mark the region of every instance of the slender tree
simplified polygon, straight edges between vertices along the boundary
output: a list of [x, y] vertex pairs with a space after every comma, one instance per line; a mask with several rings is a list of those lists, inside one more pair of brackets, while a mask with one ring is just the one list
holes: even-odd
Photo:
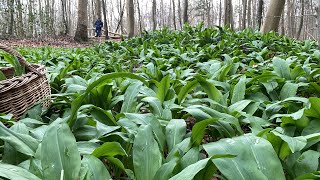
[[134, 13], [134, 5], [133, 0], [127, 0], [127, 11], [128, 9], [127, 13], [128, 11], [127, 15], [128, 21], [127, 20], [128, 26], [128, 37], [130, 38], [134, 36], [134, 20], [135, 22]]
[[183, 16], [183, 21], [184, 25], [186, 23], [188, 23], [188, 0], [184, 0]]
[[106, 40], [110, 39], [109, 38], [109, 31], [108, 27], [107, 16], [106, 5], [105, 0], [102, 0], [103, 17], [104, 19], [104, 31]]
[[101, 18], [101, 0], [95, 0], [95, 5], [96, 15]]
[[175, 0], [172, 0], [172, 11], [173, 13], [172, 18], [175, 31], [177, 28], [176, 23], [175, 10]]
[[233, 10], [232, 1], [230, 0], [225, 0], [224, 2], [225, 8], [224, 6], [225, 12], [225, 20], [224, 22], [225, 26], [230, 27], [232, 30], [234, 25], [233, 22]]
[[257, 19], [258, 29], [260, 29], [262, 24], [262, 17], [263, 9], [264, 1], [263, 0], [259, 0], [258, 4], [257, 15]]
[[317, 11], [317, 16], [318, 30], [317, 28], [318, 34], [318, 46], [320, 50], [320, 4], [318, 1], [317, 5], [317, 9], [316, 7]]
[[246, 23], [247, 9], [247, 0], [242, 0], [243, 7], [242, 12], [243, 10], [242, 19], [242, 29], [245, 29], [246, 27]]
[[285, 0], [271, 0], [270, 4], [268, 8], [265, 20], [262, 27], [261, 32], [265, 33], [271, 31], [278, 31], [279, 24], [282, 12], [283, 12], [285, 3]]
[[88, 21], [87, 10], [88, 0], [79, 0], [78, 3], [78, 19], [76, 32], [74, 38], [75, 40], [79, 42], [80, 41], [87, 41], [88, 39], [88, 31], [87, 29], [88, 25]]
[[305, 9], [305, 5], [304, 0], [300, 0], [301, 10], [301, 16], [299, 20], [298, 30], [296, 36], [297, 39], [301, 38], [300, 37], [303, 26], [304, 19]]
[[156, 0], [152, 0], [152, 16], [153, 26], [153, 30], [156, 30], [157, 26], [156, 11]]

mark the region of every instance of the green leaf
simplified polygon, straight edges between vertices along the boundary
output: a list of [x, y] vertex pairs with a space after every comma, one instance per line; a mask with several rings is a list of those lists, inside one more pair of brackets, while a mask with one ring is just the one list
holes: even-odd
[[176, 145], [183, 141], [185, 134], [186, 136], [186, 124], [184, 120], [180, 119], [174, 119], [170, 121], [166, 127], [166, 138], [168, 146], [168, 152], [170, 152], [173, 148]]
[[213, 161], [221, 173], [228, 179], [273, 179], [276, 177], [276, 179], [285, 179], [283, 168], [280, 161], [277, 156], [271, 144], [266, 140], [262, 138], [257, 137], [251, 134], [247, 134], [242, 136], [231, 138], [222, 139], [216, 142], [214, 142], [203, 145], [203, 147], [207, 153], [211, 156], [224, 153], [236, 155], [236, 158], [226, 159], [214, 159]]
[[305, 110], [305, 115], [309, 117], [312, 117], [320, 119], [320, 110], [319, 112], [320, 106], [320, 98], [312, 97], [308, 99], [310, 100], [309, 101], [311, 105], [310, 109]]
[[121, 108], [121, 112], [124, 113], [134, 113], [136, 111], [136, 107], [138, 103], [137, 102], [137, 96], [139, 92], [140, 88], [142, 85], [142, 83], [138, 81], [129, 86], [126, 91], [124, 95], [124, 101]]
[[162, 165], [158, 170], [155, 176], [154, 175], [154, 180], [166, 180], [170, 178], [171, 177], [175, 167], [177, 166], [178, 162], [178, 158], [176, 157], [174, 158], [170, 161]]
[[219, 154], [221, 155], [217, 155], [210, 157], [212, 158], [207, 158], [199, 161], [195, 163], [190, 165], [184, 169], [179, 173], [170, 179], [171, 180], [192, 180], [196, 174], [206, 167], [207, 164], [212, 160], [221, 158], [222, 159], [226, 159], [235, 157], [233, 155], [223, 154]]
[[134, 140], [133, 147], [133, 162], [135, 175], [137, 179], [138, 180], [140, 180], [153, 179], [156, 173], [161, 166], [162, 164], [162, 155], [159, 149], [158, 143], [154, 140], [152, 129], [150, 125], [142, 125], [139, 129], [137, 134]]
[[88, 86], [85, 93], [78, 97], [72, 102], [71, 107], [71, 114], [69, 118], [68, 119], [68, 123], [71, 128], [74, 124], [77, 118], [77, 112], [79, 108], [82, 104], [82, 102], [87, 96], [91, 91], [92, 89], [101, 85], [105, 83], [103, 82], [110, 80], [110, 79], [121, 78], [128, 78], [135, 79], [139, 80], [145, 84], [148, 85], [144, 78], [141, 77], [131, 73], [126, 73], [121, 72], [117, 73], [113, 73], [107, 74], [101, 77]]
[[294, 84], [294, 83], [287, 82], [282, 88], [280, 92], [280, 99], [283, 100], [287, 99], [288, 98], [296, 96], [298, 88], [298, 84]]
[[41, 145], [41, 162], [43, 171], [44, 179], [60, 179], [62, 172], [64, 179], [77, 179], [79, 175], [81, 163], [80, 154], [79, 154], [75, 138], [72, 133], [70, 129], [66, 123], [61, 124], [51, 124], [48, 129], [43, 138]]
[[162, 116], [163, 110], [162, 104], [160, 100], [158, 98], [154, 97], [147, 97], [145, 98], [144, 98], [140, 101], [148, 102], [152, 108], [152, 112], [154, 115], [159, 117], [160, 118]]
[[40, 180], [40, 178], [39, 178], [25, 169], [21, 168], [22, 167], [15, 166], [8, 164], [0, 163], [0, 177], [1, 177], [12, 180]]
[[239, 81], [235, 86], [233, 90], [231, 102], [231, 104], [233, 104], [244, 99], [245, 95], [246, 85], [246, 76], [244, 75], [243, 77], [242, 75]]
[[94, 156], [90, 155], [85, 155], [82, 160], [81, 163], [83, 167], [87, 168], [87, 172], [86, 177], [87, 180], [112, 180], [112, 179], [108, 171], [104, 165], [99, 159]]
[[199, 146], [201, 143], [203, 139], [205, 132], [206, 128], [208, 125], [213, 123], [221, 119], [217, 118], [211, 118], [213, 119], [209, 119], [201, 121], [195, 124], [192, 129], [192, 136], [191, 141], [192, 139], [192, 144], [197, 145], [195, 146]]
[[222, 97], [222, 93], [211, 83], [207, 81], [207, 80], [200, 76], [196, 76], [195, 78], [196, 78], [202, 87], [205, 92], [207, 93], [209, 98], [217, 102], [221, 102], [220, 101]]
[[170, 87], [170, 76], [168, 75], [163, 78], [162, 79], [158, 87], [157, 94], [156, 93], [157, 98], [161, 101], [162, 104], [165, 100], [165, 98]]
[[192, 81], [186, 82], [188, 83], [184, 86], [183, 86], [178, 94], [178, 104], [181, 104], [184, 100], [189, 92], [191, 92], [194, 88], [198, 86], [199, 82], [196, 80]]
[[125, 156], [127, 156], [127, 154], [120, 144], [121, 143], [115, 142], [105, 142], [104, 144], [97, 148], [96, 148], [92, 154], [94, 156], [100, 158], [98, 157], [110, 156], [110, 157], [118, 155]]
[[0, 122], [0, 139], [1, 139], [6, 142], [10, 145], [17, 151], [29, 156], [34, 156], [35, 153], [37, 148], [38, 148], [39, 143], [37, 140], [26, 134], [17, 133], [11, 130], [6, 127]]
[[286, 79], [287, 80], [291, 80], [290, 69], [288, 62], [287, 62], [283, 59], [276, 57], [274, 57], [273, 60], [273, 67], [277, 75], [279, 75], [281, 77]]
[[0, 81], [6, 80], [7, 79], [3, 72], [0, 70]]
[[310, 150], [307, 151], [302, 153], [302, 154], [297, 160], [293, 168], [296, 176], [301, 176], [305, 174], [310, 173], [317, 171], [319, 163], [319, 161], [320, 153], [316, 151]]

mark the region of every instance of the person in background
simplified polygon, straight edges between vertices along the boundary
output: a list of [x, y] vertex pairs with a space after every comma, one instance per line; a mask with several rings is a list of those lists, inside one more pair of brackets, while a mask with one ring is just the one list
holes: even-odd
[[94, 37], [100, 37], [101, 35], [101, 31], [103, 26], [103, 22], [102, 22], [100, 17], [98, 17], [95, 23], [95, 28], [96, 36]]

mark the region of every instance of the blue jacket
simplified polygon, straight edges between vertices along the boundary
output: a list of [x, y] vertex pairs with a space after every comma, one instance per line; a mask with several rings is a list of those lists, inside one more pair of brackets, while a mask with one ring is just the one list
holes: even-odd
[[101, 30], [103, 26], [103, 22], [101, 20], [97, 20], [95, 23], [95, 25], [96, 29]]

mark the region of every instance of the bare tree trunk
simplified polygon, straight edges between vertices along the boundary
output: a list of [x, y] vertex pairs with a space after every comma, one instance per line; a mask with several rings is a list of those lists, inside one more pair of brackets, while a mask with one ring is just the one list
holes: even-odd
[[96, 16], [101, 18], [101, 0], [96, 0], [95, 3], [96, 1], [95, 8], [96, 12]]
[[134, 7], [133, 0], [127, 0], [127, 4], [128, 14], [127, 13], [128, 23], [127, 21], [128, 25], [128, 37], [130, 38], [134, 36], [134, 20], [135, 22], [134, 15]]
[[172, 14], [174, 28], [176, 30], [177, 29], [176, 25], [176, 21], [175, 18], [176, 20], [175, 13], [175, 2], [176, 1], [172, 0], [172, 6], [173, 16]]
[[248, 4], [247, 8], [248, 6], [247, 19], [247, 27], [250, 27], [251, 25], [251, 21], [252, 23], [251, 18], [251, 13], [252, 7], [251, 9], [252, 5], [252, 0], [248, 0]]
[[35, 20], [33, 10], [34, 5], [33, 0], [29, 0], [28, 11], [29, 11], [28, 14], [28, 20], [29, 34], [32, 38], [33, 37], [34, 31], [34, 18]]
[[108, 26], [107, 17], [106, 19], [107, 15], [106, 6], [105, 0], [102, 0], [103, 17], [104, 19], [104, 27], [105, 39], [108, 40], [109, 38]]
[[225, 2], [225, 23], [224, 21], [225, 26], [229, 27], [229, 28], [233, 29], [234, 24], [233, 23], [233, 10], [232, 1], [228, 0], [223, 1]]
[[283, 11], [285, 3], [285, 0], [271, 0], [266, 16], [266, 18], [264, 22], [262, 27], [261, 32], [266, 33], [270, 31], [278, 31], [279, 22], [280, 22], [281, 15]]
[[156, 13], [156, 0], [153, 0], [152, 3], [152, 14], [153, 26], [153, 30], [156, 30], [157, 26]]
[[12, 36], [14, 35], [14, 28], [13, 30], [14, 24], [14, 0], [8, 0], [7, 3], [8, 3], [9, 13], [10, 20], [9, 21], [9, 35]]
[[123, 34], [123, 21], [124, 9], [124, 5], [125, 5], [124, 3], [122, 7], [121, 4], [121, 0], [120, 0], [120, 4], [119, 9], [120, 18], [117, 26], [115, 32], [117, 32], [121, 26], [121, 34]]
[[184, 4], [183, 15], [183, 22], [184, 24], [188, 23], [188, 0], [184, 0]]
[[23, 22], [22, 15], [22, 5], [20, 0], [16, 0], [17, 8], [17, 13], [18, 25], [17, 23], [18, 27], [17, 28], [18, 32], [18, 36], [20, 37], [24, 37], [25, 35]]
[[139, 18], [138, 16], [139, 20], [139, 31], [141, 34], [142, 30], [142, 20], [140, 8], [139, 0], [135, 1], [137, 2], [137, 6], [138, 14]]
[[223, 25], [222, 24], [222, 0], [220, 0], [219, 5], [219, 26]]
[[304, 17], [305, 11], [305, 7], [304, 0], [300, 0], [301, 8], [301, 16], [299, 22], [298, 30], [296, 36], [297, 39], [301, 38], [300, 37], [303, 26]]
[[320, 3], [318, 2], [317, 6], [316, 10], [317, 8], [317, 25], [318, 25], [317, 29], [318, 33], [317, 31], [318, 37], [318, 46], [320, 50]]
[[263, 11], [264, 1], [263, 0], [259, 0], [258, 5], [257, 20], [258, 28], [260, 29], [262, 25], [262, 15]]
[[[67, 20], [66, 9], [66, 0], [61, 0], [62, 10], [62, 18], [65, 30], [63, 34], [65, 35], [69, 34], [69, 28]], [[78, 12], [79, 14], [79, 9]], [[78, 0], [80, 1], [82, 0]], [[84, 0], [86, 1], [88, 0]]]
[[247, 13], [246, 15], [247, 9], [247, 0], [242, 0], [243, 7], [242, 22], [242, 29], [245, 29], [246, 27], [246, 19]]
[[77, 27], [74, 39], [79, 42], [80, 41], [87, 41], [88, 39], [88, 31], [87, 29], [88, 25], [88, 21], [87, 10], [88, 0], [79, 0], [78, 3], [78, 20]]
[[181, 0], [178, 0], [178, 13], [179, 21], [180, 29], [182, 29], [182, 24], [181, 11]]

